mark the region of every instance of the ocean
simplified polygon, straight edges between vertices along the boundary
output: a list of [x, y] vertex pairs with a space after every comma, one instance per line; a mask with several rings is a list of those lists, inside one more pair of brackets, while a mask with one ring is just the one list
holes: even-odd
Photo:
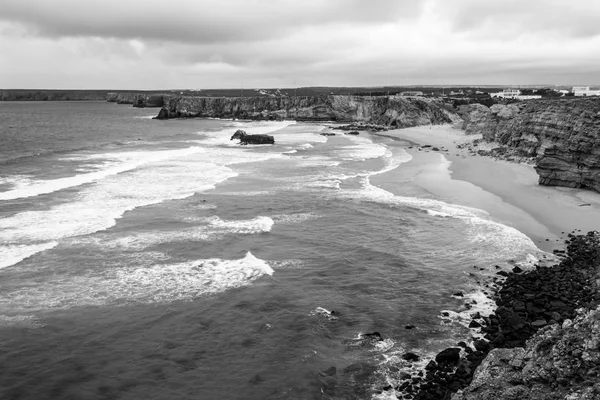
[[[492, 310], [487, 285], [498, 269], [535, 262], [543, 253], [520, 231], [492, 220], [486, 211], [458, 205], [428, 189], [424, 181], [431, 169], [449, 164], [442, 154], [417, 152], [412, 143], [374, 134], [346, 135], [323, 124], [288, 121], [264, 122], [201, 119], [159, 121], [151, 119], [157, 111], [99, 102], [0, 102], [0, 399], [364, 399], [396, 397], [381, 389], [419, 371], [436, 353], [470, 337], [470, 312]], [[275, 145], [241, 146], [229, 138], [237, 130], [274, 135]], [[407, 361], [401, 356], [409, 351], [419, 356], [419, 361]], [[365, 334], [379, 332], [384, 340], [375, 340]]]

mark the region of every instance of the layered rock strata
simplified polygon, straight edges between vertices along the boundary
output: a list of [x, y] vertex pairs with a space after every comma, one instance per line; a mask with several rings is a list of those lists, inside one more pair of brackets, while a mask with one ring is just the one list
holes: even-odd
[[407, 127], [421, 125], [451, 123], [460, 121], [460, 117], [449, 107], [439, 101], [422, 98], [403, 98], [392, 96], [382, 96], [378, 97], [332, 95], [328, 96], [300, 97], [174, 97], [166, 99], [165, 104], [156, 118], [160, 119], [200, 117], [233, 118], [263, 120], [274, 120], [291, 119], [301, 121], [320, 121], [361, 122], [389, 127]]
[[464, 119], [463, 128], [468, 134], [482, 134], [485, 141], [494, 143], [498, 146], [490, 151], [490, 155], [510, 154], [510, 156], [534, 158], [540, 185], [585, 188], [600, 191], [600, 98], [573, 98], [554, 100], [534, 100], [508, 105], [494, 105], [490, 108], [480, 105], [461, 106], [459, 112]]

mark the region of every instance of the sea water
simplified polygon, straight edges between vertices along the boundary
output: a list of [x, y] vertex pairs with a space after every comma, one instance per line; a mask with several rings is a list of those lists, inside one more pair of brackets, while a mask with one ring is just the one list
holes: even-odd
[[[517, 230], [493, 221], [485, 211], [453, 204], [413, 183], [410, 143], [370, 134], [323, 136], [327, 124], [190, 119], [159, 121], [150, 118], [156, 111], [102, 103], [0, 102], [0, 399], [377, 399], [380, 388], [397, 383], [402, 373], [414, 373], [439, 351], [471, 336], [466, 326], [473, 310], [488, 311], [495, 305], [486, 296], [486, 282], [501, 268], [533, 260], [541, 254], [530, 239]], [[237, 130], [274, 135], [275, 145], [242, 146], [229, 138]], [[384, 341], [365, 341], [363, 334], [380, 331]], [[406, 362], [401, 355], [409, 351], [420, 355], [419, 362]]]

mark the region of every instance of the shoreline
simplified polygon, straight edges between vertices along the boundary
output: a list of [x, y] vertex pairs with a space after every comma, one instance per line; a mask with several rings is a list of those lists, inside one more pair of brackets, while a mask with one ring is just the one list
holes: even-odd
[[[528, 368], [540, 369], [541, 364], [549, 375], [562, 376], [560, 368], [547, 366], [553, 359], [537, 349], [535, 344], [548, 338], [559, 341], [571, 333], [572, 322], [588, 324], [590, 312], [598, 305], [596, 259], [594, 255], [598, 252], [598, 233], [592, 233], [600, 224], [600, 194], [584, 190], [538, 186], [536, 173], [531, 165], [512, 163], [483, 156], [474, 155], [456, 146], [478, 137], [468, 136], [449, 125], [387, 131], [383, 136], [420, 144], [418, 148], [405, 149], [416, 161], [426, 165], [413, 182], [452, 203], [478, 208], [486, 211], [493, 220], [515, 228], [526, 235], [542, 250], [565, 256], [546, 267], [538, 263], [533, 269], [525, 271], [515, 266], [511, 272], [499, 271], [490, 288], [497, 306], [490, 315], [472, 314], [471, 327], [478, 331], [483, 339], [473, 336], [442, 351], [425, 368], [417, 380], [405, 380], [393, 389], [404, 398], [425, 399], [451, 398], [458, 400], [480, 400], [482, 392], [498, 398], [515, 390], [515, 383], [510, 380], [517, 374], [527, 375]], [[542, 389], [550, 393], [558, 389], [544, 382]], [[578, 384], [566, 383], [558, 391], [568, 391]], [[517, 385], [522, 392], [529, 391], [530, 383]], [[583, 340], [591, 340], [591, 333], [585, 331]], [[525, 358], [524, 353], [533, 355]]]
[[[566, 234], [591, 231], [600, 226], [600, 194], [587, 190], [558, 187], [538, 186], [537, 175], [531, 165], [508, 162], [485, 156], [472, 155], [465, 149], [456, 146], [476, 139], [480, 135], [468, 135], [452, 125], [447, 124], [390, 130], [379, 136], [408, 141], [423, 146], [431, 147], [406, 150], [413, 156], [425, 153], [436, 153], [440, 155], [439, 165], [435, 173], [421, 177], [421, 184], [427, 189], [447, 198], [453, 203], [481, 209], [487, 212], [493, 220], [517, 229], [529, 237], [539, 249], [548, 252], [562, 248]], [[433, 151], [432, 147], [438, 147], [440, 151]]]

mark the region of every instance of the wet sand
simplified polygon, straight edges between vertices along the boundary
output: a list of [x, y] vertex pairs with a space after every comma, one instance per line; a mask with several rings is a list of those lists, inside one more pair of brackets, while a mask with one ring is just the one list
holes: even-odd
[[515, 228], [529, 236], [540, 249], [548, 251], [557, 248], [562, 248], [563, 238], [575, 229], [584, 232], [600, 228], [600, 193], [577, 189], [539, 186], [537, 175], [532, 165], [513, 163], [483, 156], [471, 155], [467, 150], [457, 149], [457, 145], [479, 137], [471, 135], [466, 136], [463, 131], [450, 125], [426, 126], [388, 131], [382, 135], [440, 148], [440, 151], [434, 151], [430, 148], [415, 147], [407, 150], [413, 157], [410, 163], [415, 171], [412, 180], [425, 189], [440, 196], [452, 203], [478, 208], [487, 211], [493, 220]]

